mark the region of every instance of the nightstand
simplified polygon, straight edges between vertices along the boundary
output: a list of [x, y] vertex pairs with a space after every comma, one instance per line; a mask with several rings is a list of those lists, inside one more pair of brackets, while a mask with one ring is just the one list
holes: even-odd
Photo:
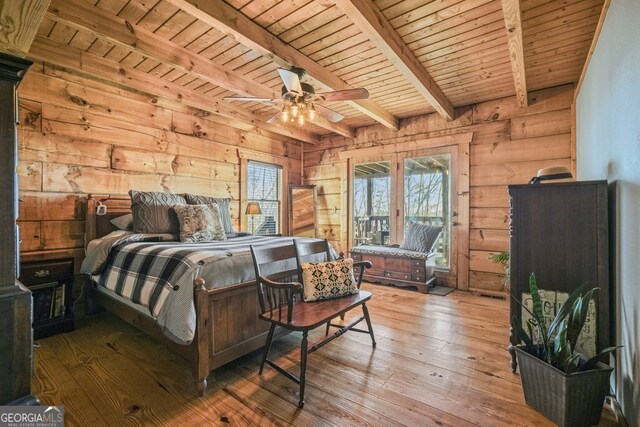
[[63, 332], [68, 332], [74, 330], [73, 314], [71, 309], [74, 274], [74, 258], [62, 258], [49, 260], [21, 262], [19, 281], [31, 290], [33, 301], [33, 327], [35, 339], [41, 338]]

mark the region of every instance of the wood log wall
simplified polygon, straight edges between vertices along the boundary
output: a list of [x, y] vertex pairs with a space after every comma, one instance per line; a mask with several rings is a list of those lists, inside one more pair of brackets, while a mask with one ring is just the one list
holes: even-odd
[[301, 142], [266, 132], [241, 130], [227, 125], [228, 120], [182, 104], [82, 77], [45, 63], [35, 63], [19, 87], [20, 120], [19, 133], [19, 182], [20, 194], [19, 221], [22, 242], [20, 248], [22, 255], [75, 256], [77, 271], [83, 257], [86, 199], [88, 193], [113, 194], [126, 194], [131, 188], [148, 191], [186, 192], [232, 198], [232, 216], [238, 228], [240, 213], [240, 156], [262, 160], [269, 159], [288, 168], [288, 183], [301, 184]]
[[339, 154], [346, 149], [360, 149], [386, 144], [399, 145], [409, 141], [468, 132], [475, 133], [470, 147], [469, 242], [469, 289], [487, 292], [502, 292], [501, 277], [502, 267], [488, 260], [489, 254], [508, 249], [508, 197], [506, 185], [527, 183], [540, 168], [560, 165], [575, 168], [571, 129], [571, 104], [573, 97], [573, 85], [566, 85], [529, 94], [529, 107], [519, 107], [515, 96], [456, 109], [456, 119], [449, 122], [434, 114], [402, 120], [400, 131], [389, 130], [378, 125], [359, 129], [356, 141], [351, 141], [341, 137], [325, 137], [319, 145], [305, 145], [304, 150], [305, 184], [317, 184], [319, 197], [319, 232], [342, 250], [347, 250], [347, 162]]

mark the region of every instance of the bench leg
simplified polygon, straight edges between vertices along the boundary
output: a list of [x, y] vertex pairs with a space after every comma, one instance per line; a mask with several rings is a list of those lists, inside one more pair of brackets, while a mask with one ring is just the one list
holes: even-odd
[[369, 314], [368, 309], [364, 303], [362, 307], [365, 318], [368, 328], [372, 341], [372, 347], [376, 348], [376, 343], [374, 334]]
[[307, 353], [308, 341], [308, 331], [304, 330], [301, 345], [301, 355], [300, 378], [299, 377], [300, 385], [300, 396], [298, 405], [301, 409], [304, 405], [304, 397], [306, 377], [306, 371], [307, 359], [308, 351]]
[[264, 366], [267, 359], [268, 354], [270, 350], [276, 325], [272, 323], [269, 330], [266, 343], [263, 352], [263, 354], [260, 366], [259, 373], [261, 375], [263, 371]]

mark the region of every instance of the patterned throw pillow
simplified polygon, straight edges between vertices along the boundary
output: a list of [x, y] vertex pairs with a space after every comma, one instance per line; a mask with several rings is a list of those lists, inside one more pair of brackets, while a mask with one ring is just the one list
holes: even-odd
[[226, 237], [220, 215], [219, 207], [217, 204], [201, 205], [195, 205], [177, 204], [173, 208], [178, 217], [180, 225], [180, 242], [194, 242], [218, 240], [226, 240]]
[[236, 231], [233, 228], [233, 224], [230, 213], [230, 206], [231, 198], [219, 198], [192, 194], [188, 193], [184, 195], [188, 204], [198, 205], [199, 204], [212, 204], [214, 203], [219, 205], [220, 212], [225, 232], [228, 233], [232, 233]]
[[303, 298], [305, 302], [327, 299], [359, 293], [353, 271], [353, 258], [348, 258], [335, 261], [319, 263], [303, 263], [301, 264], [304, 293]]
[[430, 252], [434, 245], [442, 229], [442, 226], [434, 226], [427, 224], [422, 224], [414, 222], [410, 222], [408, 227], [405, 232], [404, 239], [398, 248], [402, 249], [425, 253]]
[[171, 208], [177, 204], [186, 204], [186, 200], [182, 195], [160, 192], [144, 192], [130, 189], [129, 193], [132, 203], [133, 225], [133, 231], [136, 233], [163, 233], [178, 234], [179, 230], [179, 224], [175, 214]]

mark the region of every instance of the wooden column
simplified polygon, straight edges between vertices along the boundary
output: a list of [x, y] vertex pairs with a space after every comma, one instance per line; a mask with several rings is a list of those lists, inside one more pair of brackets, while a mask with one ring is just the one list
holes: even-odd
[[0, 350], [0, 405], [36, 403], [37, 399], [31, 395], [31, 384], [33, 357], [32, 348], [33, 344], [32, 329], [32, 301], [30, 291], [17, 281], [17, 270], [18, 250], [16, 227], [18, 190], [16, 169], [17, 165], [17, 131], [16, 127], [17, 115], [16, 88], [30, 65], [31, 61], [0, 52]]

